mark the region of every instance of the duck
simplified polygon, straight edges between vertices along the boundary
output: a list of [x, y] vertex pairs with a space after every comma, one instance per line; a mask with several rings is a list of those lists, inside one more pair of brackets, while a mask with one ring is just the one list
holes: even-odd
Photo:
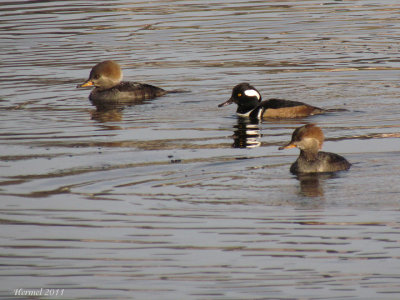
[[320, 127], [319, 127], [314, 124], [307, 124], [294, 130], [291, 140], [288, 144], [279, 148], [279, 150], [288, 149], [296, 147], [300, 149], [300, 154], [296, 161], [291, 165], [290, 170], [292, 174], [315, 173], [328, 173], [347, 170], [350, 169], [351, 165], [345, 158], [337, 154], [333, 153], [320, 151], [321, 148], [324, 141], [324, 135]]
[[244, 82], [236, 85], [232, 90], [231, 97], [226, 101], [218, 105], [218, 107], [222, 107], [234, 103], [238, 105], [237, 111], [236, 112], [239, 117], [248, 117], [252, 119], [273, 118], [297, 118], [306, 117], [311, 115], [322, 114], [328, 111], [327, 110], [306, 104], [302, 102], [281, 99], [273, 98], [263, 101], [260, 92], [253, 86], [248, 83]]
[[127, 104], [155, 98], [167, 94], [168, 92], [161, 88], [148, 84], [126, 81], [122, 81], [123, 77], [122, 71], [120, 65], [116, 62], [112, 60], [107, 60], [97, 64], [92, 68], [88, 79], [83, 83], [77, 85], [77, 88], [90, 87], [94, 87], [89, 96], [90, 101], [95, 105], [120, 104]]

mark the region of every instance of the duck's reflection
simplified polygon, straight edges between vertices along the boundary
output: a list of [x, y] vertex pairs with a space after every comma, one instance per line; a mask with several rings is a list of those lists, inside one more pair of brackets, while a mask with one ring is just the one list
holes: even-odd
[[297, 174], [297, 179], [299, 180], [300, 184], [300, 195], [310, 197], [319, 197], [324, 196], [324, 191], [323, 186], [325, 181], [329, 179], [337, 177], [334, 173], [304, 173], [302, 174]]
[[316, 173], [312, 173], [310, 174], [298, 174], [297, 177], [300, 183], [300, 195], [310, 197], [320, 197], [324, 195], [324, 192], [323, 187], [321, 183], [321, 177], [320, 179], [321, 174]]
[[94, 109], [90, 111], [91, 119], [97, 121], [101, 123], [112, 122], [117, 122], [122, 121], [122, 113], [124, 109], [123, 107], [115, 107], [117, 106], [110, 107], [100, 106], [96, 106], [96, 109]]
[[253, 120], [242, 118], [238, 118], [238, 121], [236, 125], [234, 125], [234, 132], [233, 136], [234, 142], [232, 146], [234, 148], [253, 148], [261, 146], [260, 138], [261, 136], [260, 131], [259, 124], [257, 120]]
[[139, 100], [129, 104], [119, 103], [96, 103], [91, 100], [92, 105], [97, 109], [91, 111], [91, 116], [92, 120], [95, 120], [102, 123], [111, 122], [117, 122], [122, 121], [123, 117], [123, 112], [125, 108], [142, 105], [148, 102], [144, 100]]
[[96, 106], [96, 109], [91, 111], [91, 119], [102, 123], [109, 122], [115, 122], [122, 121], [123, 118], [122, 113], [124, 109], [124, 107], [120, 106]]

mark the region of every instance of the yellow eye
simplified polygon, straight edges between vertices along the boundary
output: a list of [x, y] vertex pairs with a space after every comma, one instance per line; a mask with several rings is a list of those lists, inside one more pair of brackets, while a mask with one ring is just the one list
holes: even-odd
[[238, 93], [237, 96], [240, 97], [243, 95], [240, 93]]

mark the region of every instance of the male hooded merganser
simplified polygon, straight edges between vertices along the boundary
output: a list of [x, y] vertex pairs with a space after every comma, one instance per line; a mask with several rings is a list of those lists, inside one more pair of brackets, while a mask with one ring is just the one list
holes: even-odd
[[167, 91], [151, 85], [134, 82], [122, 81], [122, 71], [118, 63], [111, 60], [107, 60], [97, 64], [92, 69], [90, 73], [89, 79], [82, 84], [77, 85], [77, 87], [86, 87], [93, 86], [95, 87], [90, 94], [89, 98], [93, 104], [125, 104], [154, 98], [160, 96], [165, 95]]
[[231, 97], [225, 102], [218, 105], [220, 107], [234, 103], [238, 104], [237, 115], [242, 117], [259, 118], [290, 118], [305, 117], [311, 115], [320, 114], [326, 112], [326, 110], [300, 102], [280, 99], [270, 99], [263, 101], [261, 95], [257, 89], [247, 83], [240, 83], [233, 88]]
[[296, 147], [300, 149], [300, 154], [297, 160], [291, 165], [290, 172], [294, 174], [303, 173], [335, 172], [349, 169], [351, 165], [345, 158], [337, 154], [319, 151], [322, 147], [324, 136], [322, 130], [314, 124], [308, 124], [298, 128], [293, 132], [291, 140], [288, 144], [279, 148], [279, 150], [288, 149]]

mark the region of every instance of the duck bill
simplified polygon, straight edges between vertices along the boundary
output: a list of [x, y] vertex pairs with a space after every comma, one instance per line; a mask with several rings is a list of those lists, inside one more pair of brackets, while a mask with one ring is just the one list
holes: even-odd
[[89, 80], [87, 81], [82, 84], [78, 84], [77, 87], [77, 88], [84, 87], [89, 87], [94, 86], [94, 85], [93, 81]]
[[229, 105], [233, 103], [234, 102], [232, 98], [231, 98], [226, 101], [218, 105], [218, 107], [221, 107]]
[[290, 142], [290, 143], [284, 146], [279, 147], [279, 150], [289, 149], [297, 147], [296, 146], [296, 145]]

